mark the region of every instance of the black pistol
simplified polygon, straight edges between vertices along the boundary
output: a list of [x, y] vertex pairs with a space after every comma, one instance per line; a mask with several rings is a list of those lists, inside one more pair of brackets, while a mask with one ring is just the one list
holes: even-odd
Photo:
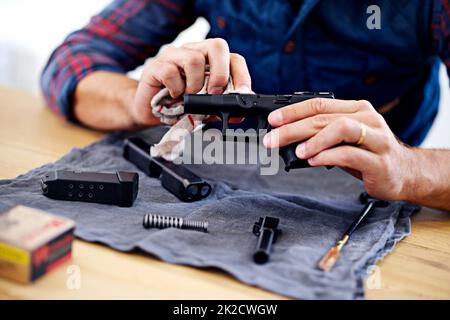
[[[184, 95], [184, 109], [185, 113], [190, 114], [215, 115], [222, 119], [222, 133], [225, 135], [228, 128], [229, 119], [233, 117], [252, 117], [257, 119], [257, 130], [263, 129], [270, 130], [270, 126], [267, 120], [268, 115], [273, 111], [291, 104], [302, 102], [314, 98], [323, 98], [334, 99], [334, 94], [330, 92], [298, 92], [291, 95], [270, 95], [248, 94], [240, 94], [236, 93], [220, 95], [200, 94], [188, 94]], [[310, 167], [307, 160], [298, 159], [295, 154], [295, 150], [300, 141], [290, 145], [280, 148], [280, 154], [285, 164], [285, 170]]]
[[281, 231], [278, 227], [279, 223], [279, 218], [268, 217], [260, 217], [258, 222], [255, 223], [253, 227], [253, 234], [259, 237], [258, 240], [256, 250], [253, 256], [254, 262], [258, 264], [262, 264], [266, 263], [269, 259], [271, 251], [272, 244], [276, 242], [278, 237], [281, 233]]

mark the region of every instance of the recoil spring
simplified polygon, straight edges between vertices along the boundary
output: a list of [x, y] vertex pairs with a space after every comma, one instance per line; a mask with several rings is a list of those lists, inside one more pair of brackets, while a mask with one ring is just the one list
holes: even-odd
[[147, 229], [152, 228], [160, 228], [158, 229], [173, 228], [184, 229], [198, 231], [203, 232], [207, 232], [208, 225], [208, 221], [189, 220], [181, 218], [175, 217], [157, 215], [149, 214], [145, 214], [143, 221], [143, 227]]

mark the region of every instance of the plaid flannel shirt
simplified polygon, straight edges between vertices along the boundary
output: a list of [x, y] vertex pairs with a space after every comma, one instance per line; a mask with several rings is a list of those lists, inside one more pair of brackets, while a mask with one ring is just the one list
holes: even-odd
[[[60, 46], [52, 54], [43, 72], [41, 79], [41, 84], [45, 99], [49, 107], [69, 120], [75, 121], [72, 111], [72, 95], [78, 83], [90, 73], [100, 70], [105, 70], [122, 73], [128, 72], [143, 64], [147, 58], [154, 56], [162, 45], [170, 42], [183, 30], [192, 24], [198, 16], [192, 1], [180, 0], [115, 0], [99, 14], [94, 16], [84, 28], [70, 34]], [[450, 0], [436, 0], [435, 7], [441, 8], [434, 11], [430, 28], [430, 37], [432, 41], [434, 54], [439, 56], [450, 71]]]

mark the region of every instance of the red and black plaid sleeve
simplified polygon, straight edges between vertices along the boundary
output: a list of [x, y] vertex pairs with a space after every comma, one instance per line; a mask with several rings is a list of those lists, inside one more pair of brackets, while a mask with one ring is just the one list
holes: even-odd
[[87, 26], [69, 35], [65, 40], [52, 54], [41, 76], [41, 87], [47, 103], [53, 110], [70, 120], [75, 121], [71, 106], [71, 98], [78, 82], [87, 75], [98, 70], [105, 70], [123, 73], [134, 69], [138, 66], [143, 64], [148, 57], [154, 56], [162, 45], [170, 42], [183, 30], [193, 23], [195, 17], [189, 1], [175, 0], [115, 0], [100, 13], [92, 18]]

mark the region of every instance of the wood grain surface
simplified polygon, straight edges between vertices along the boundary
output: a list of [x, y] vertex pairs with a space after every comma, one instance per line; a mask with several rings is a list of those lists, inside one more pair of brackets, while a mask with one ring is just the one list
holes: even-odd
[[[196, 299], [282, 299], [283, 297], [239, 282], [221, 271], [208, 269], [196, 269], [189, 267], [167, 264], [150, 256], [138, 253], [121, 253], [101, 245], [75, 240], [73, 251], [73, 259], [31, 285], [22, 285], [6, 280], [0, 279], [0, 298], [5, 299]], [[425, 208], [413, 217], [412, 234], [396, 246], [395, 250], [376, 266], [366, 282], [367, 299], [450, 299], [450, 213], [441, 212]], [[65, 122], [46, 108], [41, 98], [24, 92], [4, 88], [0, 88], [0, 179], [9, 179], [49, 162], [55, 161], [74, 147], [82, 147], [102, 137], [102, 133], [91, 131]], [[73, 269], [78, 270], [80, 274], [79, 288], [70, 284]]]

